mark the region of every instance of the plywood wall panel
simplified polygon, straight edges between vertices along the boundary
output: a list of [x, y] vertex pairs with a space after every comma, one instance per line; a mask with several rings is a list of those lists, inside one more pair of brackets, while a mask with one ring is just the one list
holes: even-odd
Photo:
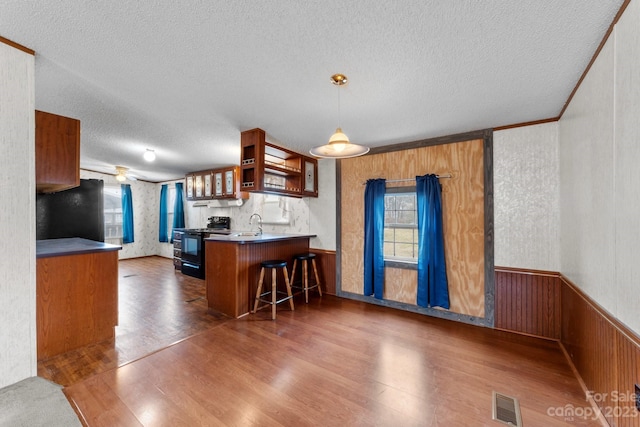
[[[389, 180], [413, 178], [418, 175], [433, 173], [441, 175], [452, 174], [452, 179], [441, 179], [443, 204], [443, 227], [445, 235], [445, 251], [452, 312], [481, 317], [485, 316], [484, 297], [485, 288], [484, 213], [483, 139], [389, 152], [342, 160], [341, 171], [341, 192], [342, 196], [341, 215], [341, 291], [362, 294], [363, 282], [364, 183], [367, 179], [382, 178]], [[406, 285], [407, 276], [399, 269], [388, 269], [385, 279], [389, 287], [385, 292], [385, 299], [397, 301], [409, 301], [415, 305], [415, 294], [409, 297], [410, 287]]]

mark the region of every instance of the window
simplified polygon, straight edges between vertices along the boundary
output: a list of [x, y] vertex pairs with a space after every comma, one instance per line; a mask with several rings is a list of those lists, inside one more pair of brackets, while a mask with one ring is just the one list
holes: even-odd
[[416, 194], [415, 187], [396, 187], [386, 189], [385, 200], [384, 241], [384, 255], [385, 261], [394, 261], [414, 263], [417, 262], [418, 250], [418, 235]]
[[167, 193], [167, 236], [169, 236], [169, 241], [173, 240], [172, 239], [173, 221], [174, 215], [174, 207], [175, 203], [176, 193], [175, 185], [169, 185]]
[[121, 196], [121, 190], [120, 186], [109, 186], [105, 185], [103, 190], [104, 210], [105, 242], [118, 244], [122, 244], [123, 226], [122, 201]]

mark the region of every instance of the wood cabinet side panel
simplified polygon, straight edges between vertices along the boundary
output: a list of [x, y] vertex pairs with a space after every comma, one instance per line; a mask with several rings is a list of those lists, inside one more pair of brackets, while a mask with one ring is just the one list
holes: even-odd
[[39, 360], [86, 345], [99, 342], [114, 337], [114, 328], [118, 323], [118, 251], [109, 252], [42, 258], [37, 259], [36, 278], [36, 299], [37, 352]]

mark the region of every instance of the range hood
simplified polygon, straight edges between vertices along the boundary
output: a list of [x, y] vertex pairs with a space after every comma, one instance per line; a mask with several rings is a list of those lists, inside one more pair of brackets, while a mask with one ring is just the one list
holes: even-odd
[[210, 208], [231, 207], [241, 207], [244, 203], [244, 199], [220, 199], [218, 200], [209, 200], [197, 201], [193, 203], [193, 207], [206, 207]]

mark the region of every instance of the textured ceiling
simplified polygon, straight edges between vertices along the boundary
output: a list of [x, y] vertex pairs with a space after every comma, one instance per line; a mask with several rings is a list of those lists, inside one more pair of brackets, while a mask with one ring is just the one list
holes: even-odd
[[[189, 171], [239, 164], [240, 131], [257, 127], [264, 129], [273, 141], [300, 152], [325, 143], [338, 124], [338, 89], [340, 94], [340, 124], [352, 141], [372, 147], [468, 131], [557, 117], [620, 8], [624, 0], [556, 0], [520, 1], [506, 0], [394, 1], [358, 0], [186, 1], [165, 0], [93, 2], [64, 0], [52, 1], [3, 0], [0, 4], [0, 35], [36, 51], [36, 109], [81, 119], [81, 168], [113, 173], [115, 165], [128, 166], [137, 177], [155, 182], [177, 178]], [[330, 83], [330, 75], [340, 72], [349, 76], [349, 84], [339, 89]], [[151, 164], [141, 159], [146, 148], [154, 149], [159, 157]]]

